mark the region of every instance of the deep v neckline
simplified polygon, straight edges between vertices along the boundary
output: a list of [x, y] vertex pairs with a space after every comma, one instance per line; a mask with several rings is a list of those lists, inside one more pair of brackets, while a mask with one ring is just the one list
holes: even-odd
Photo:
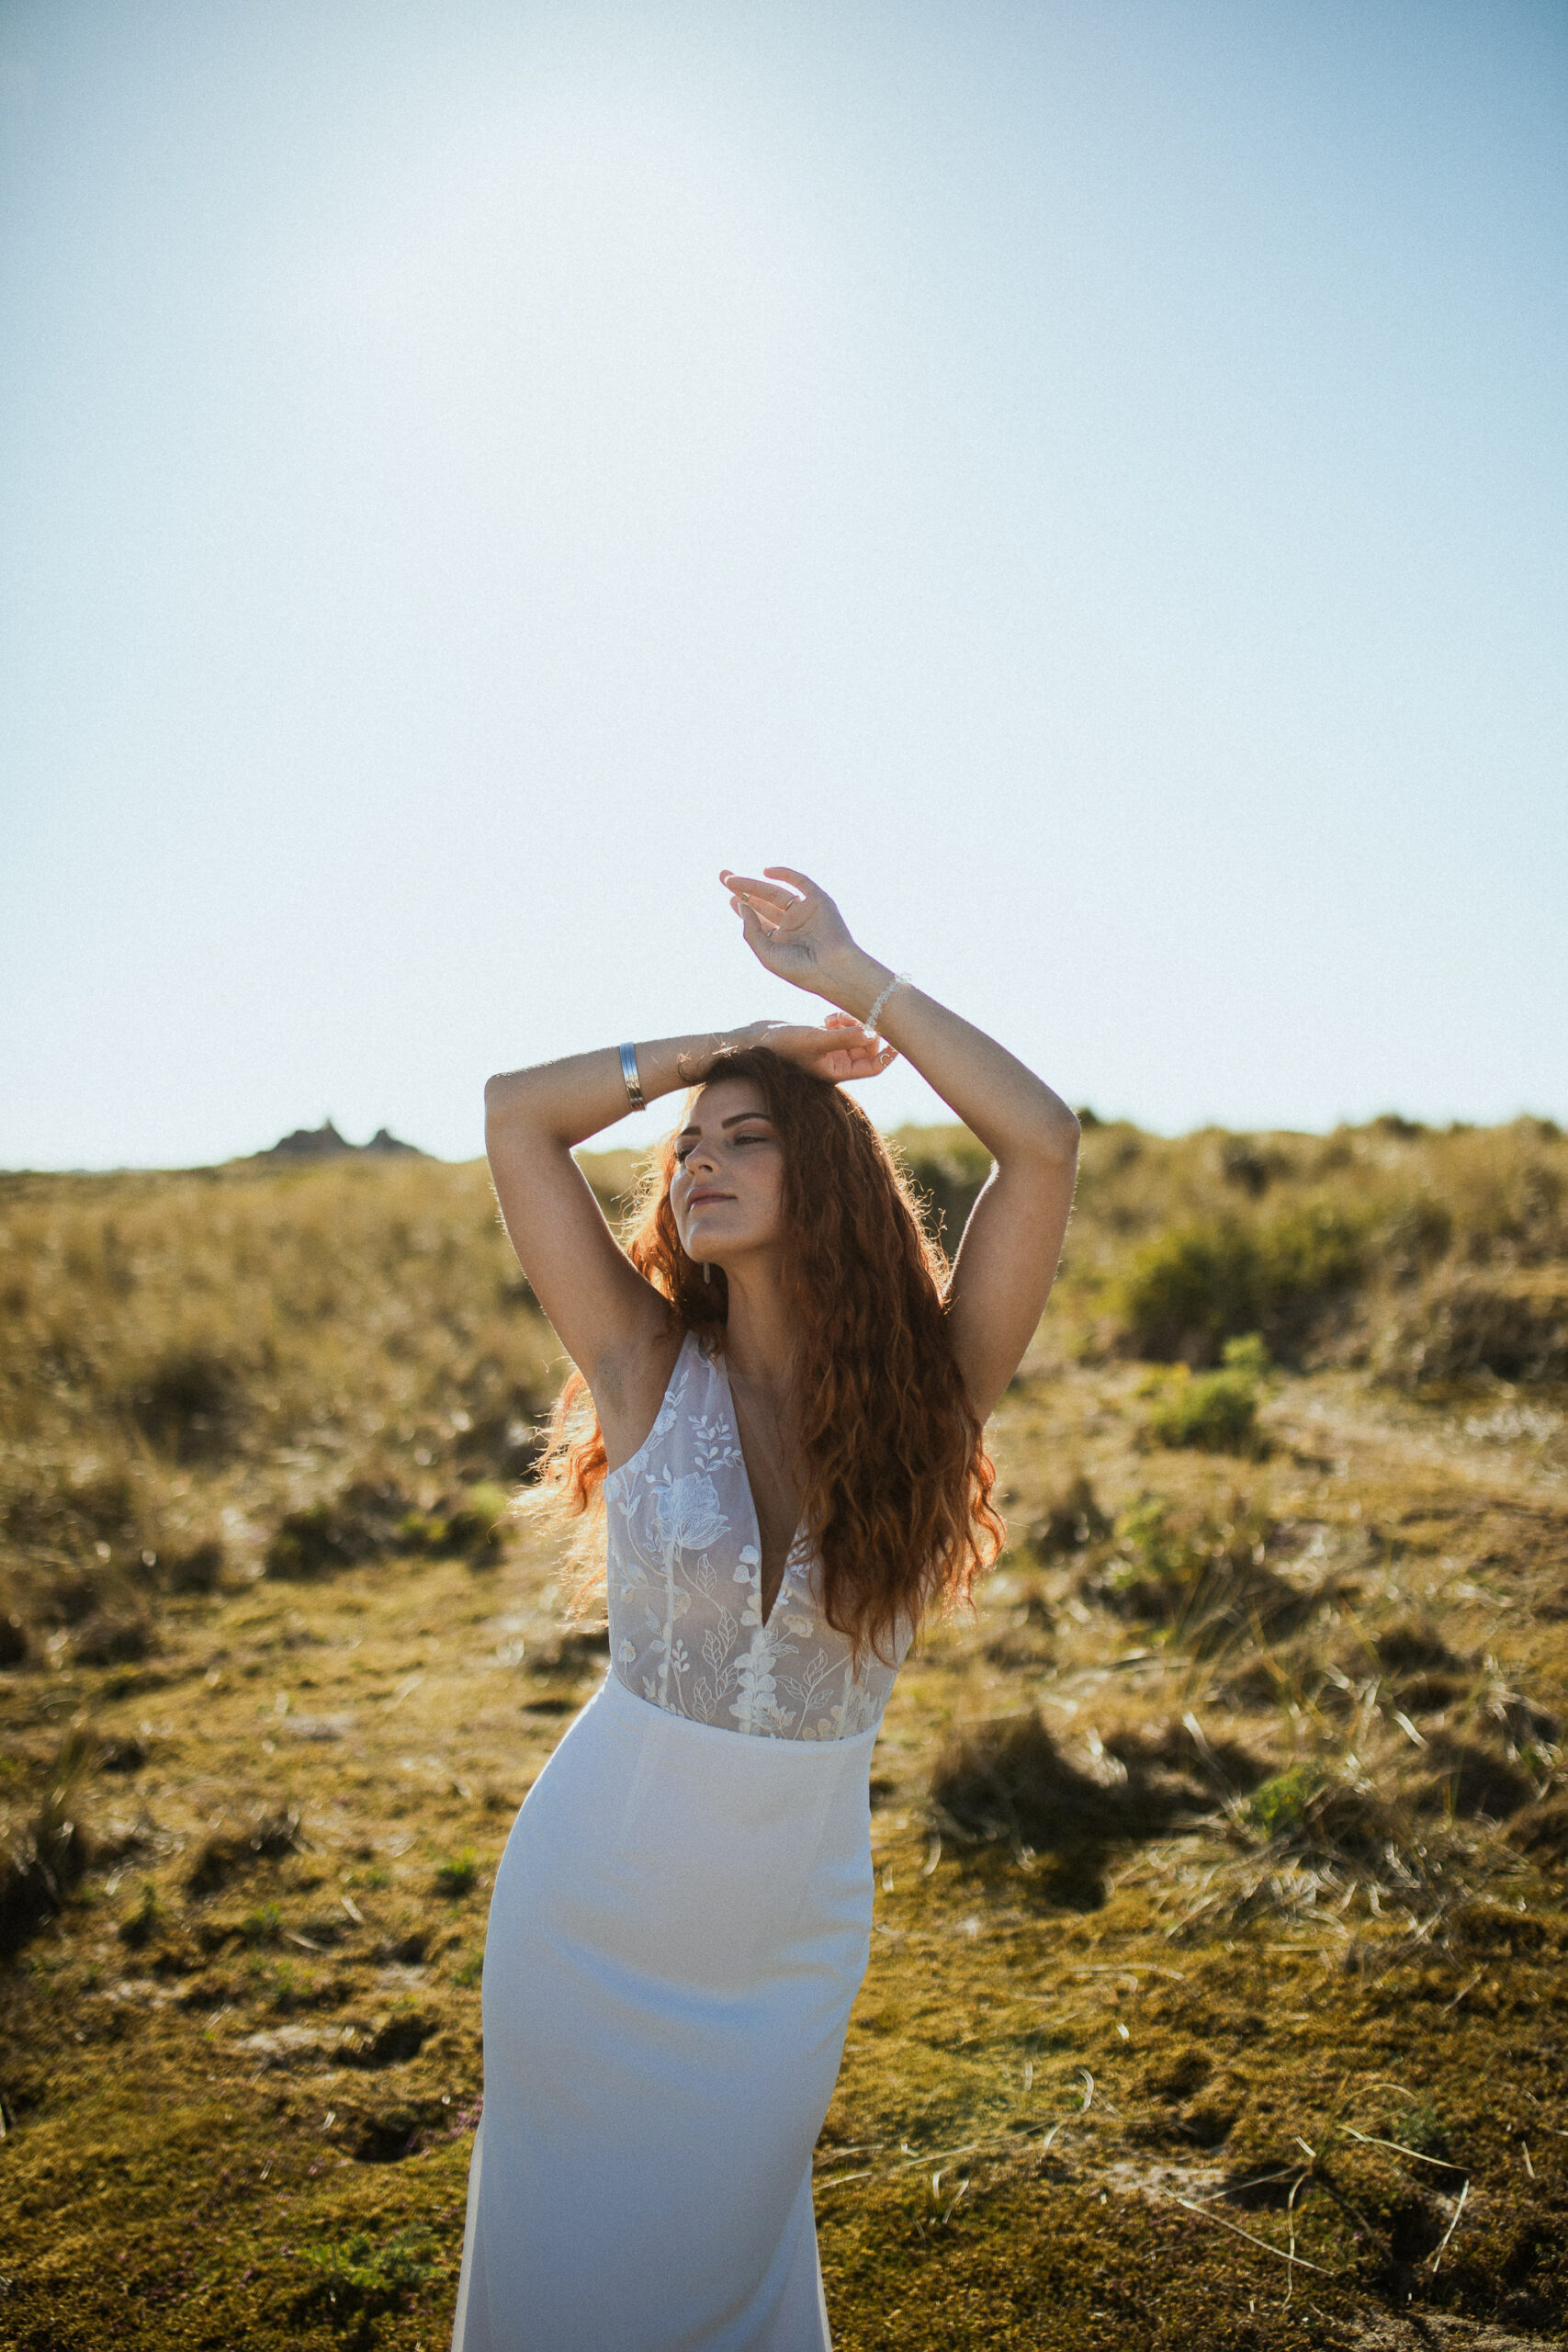
[[750, 1467], [746, 1460], [739, 1414], [727, 1364], [722, 1350], [716, 1350], [711, 1360], [721, 1380], [739, 1455], [740, 1480], [750, 1518], [757, 1563], [752, 1578], [761, 1626], [765, 1630], [772, 1624], [796, 1562], [804, 1524], [798, 1520], [787, 1547], [777, 1590], [765, 1614], [762, 1608], [762, 1537]]

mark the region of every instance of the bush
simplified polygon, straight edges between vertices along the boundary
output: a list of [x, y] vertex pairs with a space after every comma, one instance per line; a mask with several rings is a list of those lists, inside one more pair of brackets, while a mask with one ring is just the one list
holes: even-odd
[[1259, 1449], [1256, 1419], [1258, 1397], [1255, 1385], [1243, 1374], [1220, 1370], [1168, 1383], [1146, 1423], [1151, 1437], [1168, 1449], [1188, 1448], [1241, 1455], [1255, 1455]]
[[267, 1574], [280, 1579], [309, 1580], [392, 1552], [435, 1557], [463, 1556], [481, 1562], [500, 1555], [509, 1499], [502, 1487], [483, 1479], [460, 1489], [456, 1503], [427, 1511], [412, 1509], [399, 1487], [365, 1481], [353, 1483], [334, 1498], [285, 1515], [265, 1555]]
[[1257, 1335], [1225, 1343], [1224, 1369], [1192, 1376], [1185, 1366], [1162, 1380], [1158, 1397], [1146, 1424], [1149, 1436], [1163, 1446], [1256, 1456], [1265, 1449], [1257, 1423], [1260, 1376], [1267, 1368], [1267, 1356]]
[[1260, 1145], [1257, 1138], [1243, 1134], [1225, 1137], [1220, 1150], [1220, 1170], [1224, 1182], [1255, 1199], [1261, 1197], [1274, 1178], [1289, 1176], [1293, 1170], [1291, 1158], [1278, 1148]]
[[182, 1551], [174, 1552], [161, 1559], [154, 1554], [154, 1565], [161, 1566], [162, 1578], [168, 1592], [178, 1595], [209, 1594], [218, 1589], [224, 1564], [224, 1551], [220, 1541], [208, 1538]]
[[1167, 1232], [1138, 1255], [1122, 1286], [1120, 1301], [1128, 1344], [1144, 1359], [1210, 1367], [1219, 1361], [1226, 1340], [1259, 1333], [1273, 1352], [1289, 1354], [1298, 1348], [1329, 1310], [1362, 1280], [1366, 1262], [1360, 1227], [1337, 1208], [1322, 1204], [1288, 1212], [1270, 1221], [1250, 1224], [1223, 1216]]
[[278, 1579], [310, 1580], [395, 1548], [407, 1515], [407, 1499], [393, 1487], [355, 1481], [333, 1498], [284, 1515], [265, 1554], [266, 1574]]
[[231, 1450], [237, 1438], [243, 1402], [243, 1384], [234, 1365], [215, 1349], [194, 1345], [172, 1347], [156, 1358], [132, 1387], [129, 1400], [133, 1419], [152, 1445], [179, 1463], [192, 1463], [220, 1456]]
[[1145, 1494], [1119, 1521], [1117, 1550], [1100, 1587], [1103, 1598], [1117, 1611], [1164, 1626], [1174, 1638], [1200, 1653], [1219, 1651], [1247, 1634], [1281, 1634], [1306, 1621], [1324, 1595], [1297, 1589], [1270, 1565], [1267, 1553], [1275, 1530], [1267, 1516], [1235, 1496], [1227, 1520], [1177, 1518], [1165, 1497]]
[[1407, 1815], [1395, 1797], [1385, 1795], [1349, 1757], [1333, 1763], [1316, 1757], [1292, 1765], [1260, 1783], [1237, 1808], [1243, 1821], [1266, 1845], [1281, 1854], [1321, 1864], [1370, 1866], [1382, 1876], [1386, 1869], [1396, 1877], [1418, 1864], [1420, 1857]]
[[1293, 1765], [1264, 1781], [1245, 1801], [1241, 1809], [1246, 1820], [1265, 1840], [1299, 1834], [1304, 1826], [1312, 1803], [1323, 1787], [1326, 1777], [1324, 1768], [1316, 1761]]
[[44, 1786], [30, 1824], [0, 1845], [0, 1957], [15, 1951], [37, 1926], [58, 1914], [91, 1859], [91, 1842], [80, 1817], [82, 1795], [96, 1758], [96, 1743], [83, 1724], [74, 1724], [65, 1735], [48, 1767]]
[[259, 1812], [249, 1825], [220, 1826], [204, 1839], [186, 1871], [186, 1889], [199, 1898], [218, 1891], [238, 1871], [251, 1868], [260, 1860], [277, 1860], [300, 1848], [300, 1815], [296, 1807], [286, 1805], [270, 1812]]
[[1040, 1559], [1048, 1560], [1082, 1550], [1111, 1534], [1114, 1520], [1101, 1509], [1088, 1477], [1080, 1471], [1048, 1505], [1044, 1513], [1029, 1530], [1029, 1543]]
[[77, 1664], [91, 1666], [131, 1663], [144, 1658], [154, 1646], [154, 1623], [144, 1606], [135, 1600], [124, 1599], [100, 1609], [75, 1630], [71, 1640], [71, 1654]]
[[454, 1547], [473, 1558], [499, 1551], [510, 1499], [503, 1487], [492, 1481], [481, 1480], [465, 1488], [457, 1510], [453, 1513], [450, 1524]]
[[459, 1898], [472, 1891], [479, 1876], [479, 1860], [473, 1849], [464, 1848], [456, 1854], [446, 1858], [438, 1864], [434, 1873], [434, 1881], [437, 1892], [450, 1898]]
[[1382, 1349], [1381, 1369], [1384, 1377], [1402, 1385], [1423, 1386], [1484, 1375], [1529, 1383], [1568, 1379], [1568, 1286], [1554, 1269], [1541, 1275], [1464, 1275], [1428, 1295], [1404, 1315]]
[[509, 1498], [504, 1489], [493, 1481], [482, 1480], [463, 1489], [456, 1509], [430, 1512], [410, 1511], [398, 1522], [397, 1533], [400, 1545], [405, 1551], [434, 1556], [462, 1555], [478, 1562], [494, 1558], [501, 1550]]

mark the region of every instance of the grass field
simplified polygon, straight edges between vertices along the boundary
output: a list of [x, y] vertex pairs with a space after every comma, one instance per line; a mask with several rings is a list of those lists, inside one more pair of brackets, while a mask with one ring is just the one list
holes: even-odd
[[[877, 1932], [818, 2158], [818, 2230], [840, 2352], [873, 2347], [1523, 2346], [1562, 2342], [1568, 2299], [1568, 1144], [1544, 1123], [1434, 1134], [1392, 1120], [1330, 1136], [1146, 1136], [1090, 1125], [1063, 1282], [994, 1429], [1010, 1544], [972, 1616], [934, 1626], [898, 1682], [874, 1765]], [[480, 2071], [479, 1991], [488, 1888], [516, 1806], [604, 1665], [602, 1635], [560, 1615], [556, 1539], [505, 1504], [527, 1476], [559, 1361], [496, 1227], [483, 1168], [396, 1161], [0, 1182], [0, 2345], [40, 2352], [130, 2347], [441, 2346], [449, 2328]], [[954, 1233], [986, 1163], [957, 1130], [904, 1138], [933, 1210]], [[590, 1164], [612, 1206], [632, 1170], [615, 1156]], [[583, 2216], [585, 2266], [606, 2222]]]

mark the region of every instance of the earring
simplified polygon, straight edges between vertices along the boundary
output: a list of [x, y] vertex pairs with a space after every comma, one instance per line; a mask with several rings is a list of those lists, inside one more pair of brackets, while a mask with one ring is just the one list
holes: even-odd
[[703, 1279], [705, 1285], [711, 1283], [712, 1272], [711, 1263], [704, 1261], [703, 1269]]

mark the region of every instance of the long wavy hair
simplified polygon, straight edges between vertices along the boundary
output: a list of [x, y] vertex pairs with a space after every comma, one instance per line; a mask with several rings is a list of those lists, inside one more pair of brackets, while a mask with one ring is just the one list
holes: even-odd
[[[863, 1109], [836, 1084], [813, 1077], [764, 1047], [720, 1055], [704, 1083], [743, 1078], [759, 1086], [783, 1150], [783, 1281], [798, 1336], [795, 1367], [798, 1430], [795, 1472], [803, 1491], [802, 1522], [819, 1567], [821, 1605], [829, 1624], [851, 1640], [857, 1661], [868, 1650], [891, 1662], [897, 1632], [936, 1600], [967, 1600], [976, 1576], [995, 1560], [1006, 1530], [991, 1501], [995, 1472], [952, 1350], [946, 1315], [947, 1265], [905, 1176]], [[631, 1261], [669, 1302], [673, 1324], [723, 1349], [728, 1282], [716, 1264], [708, 1278], [682, 1246], [669, 1196], [676, 1162], [673, 1134], [659, 1147], [623, 1237]], [[603, 1433], [582, 1375], [573, 1372], [557, 1402], [540, 1476], [569, 1514], [590, 1517], [574, 1549], [585, 1571], [578, 1598], [597, 1583], [597, 1566], [587, 1567], [608, 1464]]]

